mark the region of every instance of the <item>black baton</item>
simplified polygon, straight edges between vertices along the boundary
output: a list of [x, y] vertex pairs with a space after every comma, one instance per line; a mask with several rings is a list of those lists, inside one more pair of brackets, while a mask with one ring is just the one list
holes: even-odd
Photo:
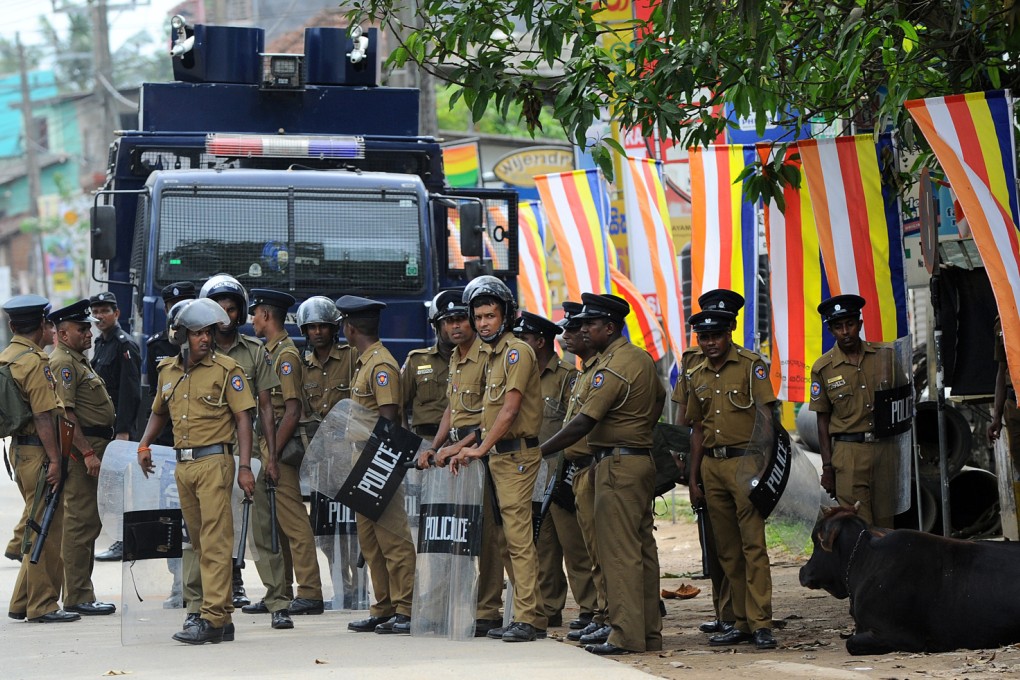
[[234, 562], [234, 566], [239, 569], [244, 567], [245, 546], [247, 537], [250, 514], [250, 510], [252, 503], [252, 499], [246, 495], [242, 502], [242, 515], [241, 532], [237, 555]]
[[271, 550], [273, 554], [278, 554], [280, 550], [278, 529], [277, 522], [277, 511], [276, 496], [277, 488], [268, 473], [265, 478], [269, 508], [271, 528]]

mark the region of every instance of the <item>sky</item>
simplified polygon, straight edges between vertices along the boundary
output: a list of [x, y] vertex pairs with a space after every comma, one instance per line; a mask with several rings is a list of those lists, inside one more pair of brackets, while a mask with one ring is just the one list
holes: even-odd
[[[170, 37], [161, 35], [168, 11], [179, 4], [181, 0], [107, 0], [111, 51], [116, 51], [132, 36], [141, 31], [146, 31], [154, 38], [166, 43]], [[16, 33], [20, 33], [23, 44], [41, 44], [45, 42], [40, 27], [39, 16], [46, 15], [61, 34], [66, 31], [67, 14], [53, 11], [53, 4], [88, 7], [88, 0], [3, 0], [3, 22], [0, 26], [0, 36], [13, 41]]]

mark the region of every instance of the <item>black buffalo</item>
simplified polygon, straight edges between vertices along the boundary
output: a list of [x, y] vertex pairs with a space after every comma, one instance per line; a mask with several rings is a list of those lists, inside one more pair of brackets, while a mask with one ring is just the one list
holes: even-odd
[[813, 530], [814, 553], [800, 571], [800, 585], [813, 589], [823, 589], [838, 599], [850, 598], [850, 613], [856, 623], [855, 633], [845, 641], [848, 653], [855, 655], [881, 654], [895, 651], [940, 652], [961, 648], [982, 649], [1020, 642], [1020, 543], [1000, 542], [970, 542], [945, 538], [911, 530], [887, 530], [872, 528], [850, 508], [829, 509]]

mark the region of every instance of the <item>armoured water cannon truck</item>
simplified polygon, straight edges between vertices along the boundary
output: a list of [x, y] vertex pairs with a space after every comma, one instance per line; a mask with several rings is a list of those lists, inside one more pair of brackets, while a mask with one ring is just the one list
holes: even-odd
[[418, 135], [418, 90], [379, 86], [380, 60], [376, 29], [306, 28], [304, 54], [266, 54], [263, 29], [193, 25], [176, 16], [171, 23], [174, 82], [145, 84], [141, 87], [138, 130], [119, 132], [111, 145], [106, 183], [94, 196], [91, 240], [92, 276], [116, 294], [125, 326], [144, 348], [146, 338], [165, 327], [161, 288], [173, 282], [189, 280], [199, 285], [216, 273], [230, 273], [246, 286], [284, 290], [301, 302], [311, 296], [363, 295], [387, 302], [381, 337], [400, 362], [409, 350], [432, 342], [427, 303], [443, 288], [463, 285], [479, 273], [493, 273], [514, 287], [517, 270], [517, 195], [513, 191], [446, 188], [439, 140]]

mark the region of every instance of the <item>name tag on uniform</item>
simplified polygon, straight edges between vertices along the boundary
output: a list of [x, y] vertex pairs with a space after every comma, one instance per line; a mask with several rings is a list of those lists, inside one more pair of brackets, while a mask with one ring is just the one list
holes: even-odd
[[425, 364], [417, 367], [417, 375], [425, 375], [432, 374], [434, 371], [430, 364]]
[[841, 375], [828, 379], [827, 380], [827, 388], [833, 388], [840, 387], [846, 385], [846, 382]]

